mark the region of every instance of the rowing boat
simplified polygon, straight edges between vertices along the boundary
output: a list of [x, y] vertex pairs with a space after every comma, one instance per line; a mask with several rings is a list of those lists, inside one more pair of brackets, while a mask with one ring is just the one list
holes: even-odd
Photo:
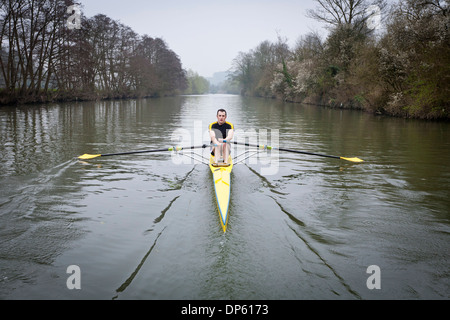
[[[214, 160], [214, 156], [210, 156], [209, 164], [213, 177], [215, 191], [220, 219], [221, 224], [224, 232], [226, 232], [228, 219], [230, 195], [231, 188], [230, 187], [231, 181], [230, 177], [233, 166], [233, 162], [231, 156], [229, 156], [229, 165], [220, 164], [216, 165]], [[122, 155], [136, 154], [157, 152], [170, 151], [176, 152], [184, 150], [203, 149], [207, 148], [209, 146], [205, 144], [199, 146], [183, 147], [171, 147], [162, 149], [158, 149], [138, 151], [134, 151], [105, 154], [84, 154], [78, 157], [78, 159], [86, 160], [100, 157]], [[352, 158], [342, 157], [308, 152], [274, 147], [265, 145], [259, 145], [237, 142], [232, 142], [233, 144], [251, 147], [255, 147], [262, 150], [276, 150], [289, 152], [308, 155], [339, 159], [357, 163], [363, 162], [364, 161], [356, 157]], [[236, 160], [235, 164], [242, 162], [248, 158], [240, 159], [236, 159], [240, 156], [236, 156], [235, 159]], [[201, 163], [208, 164], [207, 159], [202, 158]]]
[[231, 181], [230, 177], [233, 166], [232, 158], [229, 155], [229, 165], [220, 164], [215, 164], [214, 158], [211, 154], [209, 164], [213, 177], [214, 186], [219, 214], [221, 224], [224, 232], [226, 232], [228, 219], [229, 205], [231, 186]]

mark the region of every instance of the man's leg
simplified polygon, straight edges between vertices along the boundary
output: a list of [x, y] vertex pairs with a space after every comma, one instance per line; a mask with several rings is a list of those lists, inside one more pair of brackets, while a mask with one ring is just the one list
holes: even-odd
[[220, 146], [216, 146], [215, 148], [214, 146], [214, 160], [215, 164], [217, 164], [219, 159], [220, 159], [221, 151], [221, 150]]
[[224, 163], [227, 164], [228, 164], [229, 150], [230, 147], [228, 143], [224, 143], [223, 146]]

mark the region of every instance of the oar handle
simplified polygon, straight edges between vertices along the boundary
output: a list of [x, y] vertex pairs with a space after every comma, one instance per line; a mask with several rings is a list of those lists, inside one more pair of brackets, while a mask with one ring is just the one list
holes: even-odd
[[[222, 143], [223, 144], [224, 143], [229, 144], [233, 143], [232, 142], [225, 140], [223, 140]], [[211, 144], [212, 146], [217, 147], [220, 145], [218, 144]]]

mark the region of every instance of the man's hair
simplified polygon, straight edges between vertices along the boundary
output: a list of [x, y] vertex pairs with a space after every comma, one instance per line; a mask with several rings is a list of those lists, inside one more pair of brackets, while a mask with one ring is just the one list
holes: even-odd
[[217, 116], [219, 112], [225, 112], [225, 115], [227, 115], [227, 113], [225, 109], [219, 109], [217, 112]]

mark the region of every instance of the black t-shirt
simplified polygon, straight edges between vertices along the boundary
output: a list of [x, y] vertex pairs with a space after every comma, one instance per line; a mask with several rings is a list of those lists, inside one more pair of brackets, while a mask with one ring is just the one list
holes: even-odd
[[[225, 124], [219, 125], [217, 121], [215, 122], [210, 124], [209, 128], [210, 132], [212, 129], [215, 133], [216, 137], [216, 139], [221, 139], [219, 138], [225, 139], [227, 136], [227, 131], [233, 129], [234, 129], [234, 125], [228, 122], [223, 123]], [[220, 136], [220, 132], [221, 134], [223, 136]]]

